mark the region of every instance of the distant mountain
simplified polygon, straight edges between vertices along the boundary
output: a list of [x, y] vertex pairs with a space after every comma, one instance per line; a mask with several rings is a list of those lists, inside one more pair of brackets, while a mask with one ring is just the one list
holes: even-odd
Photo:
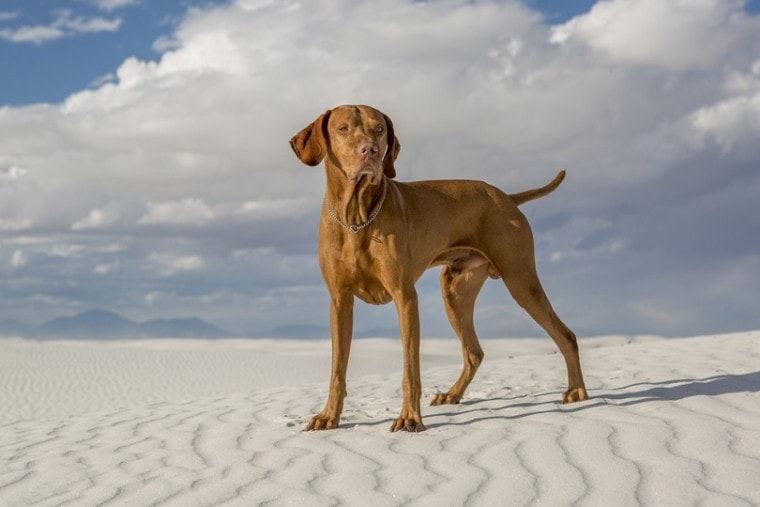
[[39, 329], [39, 336], [45, 338], [93, 339], [102, 338], [114, 339], [132, 337], [136, 335], [139, 328], [139, 324], [123, 318], [117, 314], [104, 310], [91, 310], [69, 317], [60, 317], [43, 324]]
[[132, 339], [155, 338], [216, 338], [233, 337], [232, 333], [196, 318], [168, 319], [159, 319], [141, 323], [126, 319], [113, 312], [100, 309], [92, 309], [73, 316], [55, 318], [38, 327], [26, 325], [14, 320], [0, 321], [0, 336], [17, 336], [46, 339]]

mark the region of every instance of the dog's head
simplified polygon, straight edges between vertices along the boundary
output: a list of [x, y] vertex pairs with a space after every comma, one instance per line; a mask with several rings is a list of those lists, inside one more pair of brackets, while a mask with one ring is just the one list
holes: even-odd
[[393, 179], [396, 174], [394, 164], [400, 149], [400, 144], [395, 135], [393, 125], [389, 117], [374, 108], [367, 106], [340, 106], [327, 111], [291, 138], [290, 144], [297, 157], [305, 164], [312, 166], [318, 165], [326, 158], [343, 172], [350, 183], [356, 185], [365, 175], [372, 185], [380, 183], [383, 175]]

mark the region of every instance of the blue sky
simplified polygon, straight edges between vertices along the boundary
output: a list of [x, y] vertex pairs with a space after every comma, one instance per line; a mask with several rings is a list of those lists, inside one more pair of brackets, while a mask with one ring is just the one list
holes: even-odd
[[[319, 334], [327, 327], [327, 299], [316, 262], [316, 229], [324, 185], [322, 171], [302, 167], [289, 150], [287, 139], [324, 110], [340, 103], [370, 103], [392, 116], [400, 138], [399, 179], [482, 178], [510, 192], [542, 185], [563, 167], [569, 176], [557, 193], [523, 207], [534, 227], [539, 273], [559, 315], [580, 335], [652, 333], [673, 336], [760, 328], [760, 216], [756, 199], [760, 191], [760, 0], [706, 0], [691, 3], [656, 0], [568, 1], [390, 1], [338, 0], [311, 3], [267, 0], [207, 1], [71, 0], [3, 3], [0, 12], [0, 318], [36, 323], [96, 307], [114, 310], [133, 320], [194, 315], [244, 335], [267, 335], [290, 325]], [[475, 320], [482, 336], [533, 336], [543, 334], [507, 296], [502, 283], [490, 282], [481, 295]], [[424, 335], [451, 336], [438, 294], [437, 273], [431, 271], [418, 283]], [[392, 307], [357, 307], [357, 334], [393, 333], [396, 318]]]

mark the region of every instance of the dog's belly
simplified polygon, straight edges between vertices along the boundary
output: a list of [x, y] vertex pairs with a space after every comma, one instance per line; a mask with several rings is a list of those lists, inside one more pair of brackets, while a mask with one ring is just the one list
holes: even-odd
[[487, 264], [489, 277], [496, 279], [500, 278], [499, 274], [487, 258], [477, 250], [466, 247], [455, 247], [441, 254], [433, 260], [430, 267], [439, 265], [448, 266], [452, 275], [457, 276], [468, 272]]
[[[430, 267], [438, 265], [448, 266], [452, 275], [457, 276], [463, 275], [483, 265], [487, 265], [488, 275], [495, 280], [501, 277], [494, 267], [483, 254], [474, 249], [466, 247], [455, 247], [441, 254], [430, 263]], [[355, 296], [366, 303], [376, 305], [388, 304], [392, 300], [392, 296], [373, 270], [358, 261], [354, 267], [351, 278]]]

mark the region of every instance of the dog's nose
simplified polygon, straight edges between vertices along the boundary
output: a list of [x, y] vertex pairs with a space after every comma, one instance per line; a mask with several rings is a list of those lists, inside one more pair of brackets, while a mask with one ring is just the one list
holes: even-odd
[[367, 157], [372, 155], [376, 155], [379, 151], [379, 147], [376, 142], [367, 142], [360, 144], [359, 148], [359, 152], [363, 157]]

